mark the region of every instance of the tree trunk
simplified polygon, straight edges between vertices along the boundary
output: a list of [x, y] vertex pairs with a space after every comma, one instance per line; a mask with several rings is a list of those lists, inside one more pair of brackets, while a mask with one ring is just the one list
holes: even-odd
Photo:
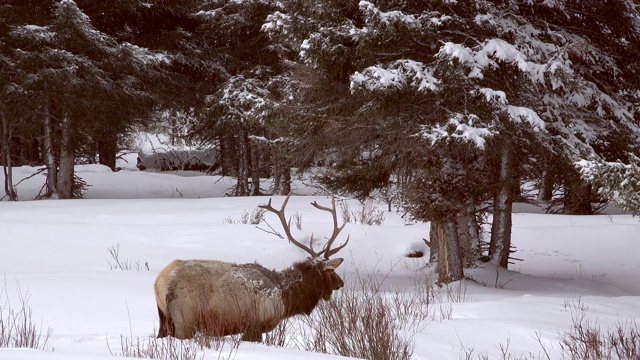
[[[23, 161], [19, 165], [29, 165], [42, 164], [41, 150], [40, 146], [40, 142], [38, 138], [32, 138], [28, 139], [23, 139], [20, 151], [20, 157]], [[14, 165], [18, 165], [14, 162]]]
[[591, 188], [591, 184], [586, 183], [580, 179], [571, 179], [573, 180], [568, 180], [565, 186], [564, 203], [563, 213], [575, 215], [593, 215], [594, 213], [591, 203], [592, 197]]
[[241, 143], [238, 139], [237, 131], [235, 129], [227, 135], [222, 136], [220, 139], [220, 160], [222, 167], [222, 176], [230, 176], [234, 177], [239, 175], [240, 169], [239, 170], [242, 155], [241, 148]]
[[548, 202], [552, 200], [553, 192], [553, 176], [550, 175], [549, 171], [545, 170], [542, 175], [542, 177], [540, 180], [539, 190], [537, 200], [541, 202]]
[[249, 175], [249, 171], [248, 156], [249, 150], [247, 147], [247, 143], [245, 140], [246, 135], [244, 130], [242, 130], [240, 135], [236, 138], [237, 146], [237, 152], [238, 170], [235, 196], [248, 196], [249, 186], [248, 181]]
[[224, 176], [228, 176], [229, 174], [229, 158], [228, 154], [229, 152], [228, 150], [229, 142], [227, 138], [223, 136], [222, 135], [219, 139], [219, 149], [220, 155], [219, 153], [221, 168], [221, 175]]
[[169, 116], [170, 127], [169, 131], [170, 141], [171, 146], [175, 146], [176, 144], [176, 127], [177, 125], [176, 120], [176, 116], [178, 116], [176, 112], [172, 112]]
[[494, 193], [493, 214], [489, 252], [489, 257], [491, 262], [503, 268], [507, 268], [510, 254], [512, 222], [512, 209], [513, 199], [515, 192], [514, 187], [517, 188], [517, 182], [514, 178], [513, 170], [512, 157], [510, 150], [507, 146], [503, 146], [501, 150], [497, 182], [498, 186]]
[[48, 101], [47, 101], [44, 108], [44, 118], [45, 122], [44, 135], [44, 148], [47, 171], [47, 192], [45, 196], [49, 198], [58, 198], [58, 193], [57, 188], [58, 184], [58, 169], [56, 159], [54, 144], [55, 142], [54, 138], [55, 134], [53, 123], [49, 112]]
[[278, 150], [276, 146], [272, 145], [272, 155], [271, 157], [272, 161], [273, 193], [275, 195], [284, 195], [281, 185], [282, 181], [282, 168], [281, 159]]
[[287, 155], [282, 145], [277, 144], [273, 145], [273, 149], [271, 157], [273, 165], [274, 190], [274, 194], [287, 195], [291, 192], [291, 168], [290, 168]]
[[290, 166], [287, 165], [289, 164], [283, 164], [285, 165], [281, 168], [282, 172], [282, 183], [281, 187], [283, 195], [288, 194], [291, 192], [291, 170]]
[[481, 255], [480, 244], [479, 226], [476, 220], [475, 207], [472, 201], [468, 203], [466, 212], [457, 216], [456, 220], [457, 224], [457, 232], [461, 251], [462, 261], [464, 268], [468, 268], [474, 265]]
[[99, 159], [99, 163], [107, 166], [113, 170], [111, 171], [116, 171], [117, 145], [117, 135], [110, 133], [108, 134], [104, 134], [97, 142], [97, 148]]
[[12, 132], [4, 115], [1, 115], [1, 127], [2, 133], [0, 138], [2, 142], [0, 150], [0, 154], [2, 154], [3, 161], [4, 183], [4, 189], [6, 195], [10, 201], [17, 201], [18, 199], [17, 193], [14, 186], [13, 181], [11, 150], [11, 145]]
[[250, 150], [249, 155], [249, 160], [251, 183], [251, 196], [257, 196], [261, 195], [260, 190], [260, 171], [259, 166], [260, 162], [258, 158], [258, 145], [253, 143], [248, 137], [247, 140], [247, 145]]
[[436, 221], [430, 221], [429, 242], [429, 247], [430, 251], [429, 258], [429, 263], [436, 263], [438, 260], [438, 247]]
[[75, 154], [72, 146], [71, 139], [70, 119], [64, 118], [62, 126], [62, 132], [59, 169], [57, 189], [59, 197], [62, 199], [69, 199], [73, 198], [74, 170]]
[[464, 275], [457, 233], [457, 225], [454, 218], [450, 218], [439, 221], [433, 221], [435, 224], [435, 240], [437, 245], [438, 261], [437, 271], [438, 273], [438, 283], [442, 284], [446, 284], [463, 279]]

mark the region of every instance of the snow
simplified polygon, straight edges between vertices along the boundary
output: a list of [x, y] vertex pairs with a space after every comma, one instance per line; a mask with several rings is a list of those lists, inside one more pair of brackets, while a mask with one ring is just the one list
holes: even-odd
[[[232, 180], [209, 176], [180, 176], [173, 174], [124, 171], [113, 173], [100, 165], [78, 166], [78, 173], [90, 186], [85, 200], [0, 201], [0, 269], [5, 285], [0, 287], [0, 308], [10, 299], [15, 306], [20, 293], [27, 294], [37, 323], [54, 331], [48, 351], [8, 348], [0, 349], [0, 359], [60, 360], [65, 359], [112, 360], [107, 343], [115, 353], [120, 351], [120, 337], [147, 339], [158, 323], [152, 285], [159, 270], [176, 258], [216, 259], [241, 263], [257, 262], [269, 268], [282, 269], [305, 257], [305, 253], [284, 241], [240, 220], [243, 215], [268, 201], [268, 197], [229, 198], [223, 196]], [[413, 359], [459, 359], [472, 348], [477, 355], [485, 351], [493, 358], [501, 358], [500, 346], [508, 343], [512, 354], [544, 354], [536, 335], [554, 360], [561, 358], [559, 336], [571, 328], [572, 316], [579, 307], [604, 330], [640, 316], [640, 287], [639, 276], [640, 226], [637, 219], [625, 214], [578, 216], [541, 214], [535, 207], [517, 205], [513, 217], [513, 243], [519, 260], [508, 271], [485, 264], [466, 272], [468, 279], [451, 285], [453, 300], [441, 299], [433, 303], [444, 316], [427, 323], [414, 333], [408, 332], [415, 342]], [[418, 285], [433, 277], [433, 269], [425, 265], [428, 258], [405, 258], [407, 252], [426, 249], [422, 238], [428, 238], [428, 223], [407, 224], [398, 212], [386, 213], [383, 226], [348, 223], [338, 242], [349, 233], [350, 243], [341, 253], [346, 260], [337, 270], [349, 287], [356, 287], [358, 276], [382, 281], [389, 294], [400, 292], [410, 295], [420, 291]], [[293, 229], [295, 238], [308, 239], [312, 233], [319, 239], [330, 234], [330, 215], [312, 208], [310, 201], [329, 204], [329, 198], [299, 181], [294, 182], [294, 193], [315, 195], [291, 197], [286, 213], [302, 215], [302, 230]], [[235, 354], [223, 349], [222, 355], [240, 360], [273, 359], [330, 359], [339, 357], [243, 342]], [[18, 185], [20, 199], [30, 199], [44, 183], [40, 174]], [[131, 262], [133, 270], [110, 270], [112, 259], [107, 251], [119, 243], [120, 259]], [[25, 167], [13, 169], [16, 182], [34, 173], [37, 168]], [[218, 359], [218, 351], [207, 350], [205, 359]], [[278, 207], [284, 198], [274, 195], [273, 204]], [[359, 206], [355, 200], [345, 200], [353, 210]], [[274, 226], [277, 221], [268, 214], [267, 219]]]
[[160, 52], [153, 52], [148, 49], [140, 47], [136, 45], [129, 43], [125, 42], [120, 45], [121, 48], [131, 53], [135, 59], [145, 64], [164, 64], [168, 65], [172, 63], [172, 59], [170, 55]]
[[372, 66], [368, 67], [361, 72], [355, 72], [351, 77], [351, 86], [352, 91], [359, 88], [363, 88], [369, 91], [392, 89], [403, 89], [410, 86], [420, 92], [431, 91], [437, 91], [439, 82], [441, 82], [432, 75], [432, 70], [427, 67], [423, 63], [407, 59], [401, 59], [393, 62], [385, 66]]
[[[473, 114], [464, 115], [456, 112], [449, 120], [448, 124], [444, 126], [437, 124], [434, 126], [424, 126], [422, 130], [419, 134], [420, 137], [428, 139], [433, 143], [440, 139], [448, 138], [449, 137], [463, 139], [471, 142], [480, 149], [484, 149], [486, 140], [484, 139], [496, 134], [495, 132], [487, 128], [474, 126], [474, 122], [478, 122], [479, 118]], [[453, 130], [452, 134], [448, 129], [453, 126]]]
[[439, 27], [452, 20], [452, 17], [447, 15], [442, 15], [437, 12], [426, 12], [419, 15], [406, 14], [401, 11], [396, 10], [385, 12], [380, 10], [372, 3], [368, 1], [360, 1], [359, 6], [361, 10], [366, 17], [367, 22], [378, 22], [382, 25], [389, 27], [401, 24], [410, 28], [418, 28], [424, 24], [425, 25], [435, 28]]
[[465, 63], [470, 63], [474, 61], [474, 56], [471, 49], [463, 45], [450, 42], [445, 42], [440, 50], [440, 54], [444, 54], [449, 56], [452, 58], [457, 58], [460, 62]]
[[[448, 42], [444, 43], [441, 47], [438, 55], [456, 59], [462, 63], [467, 65], [472, 69], [467, 76], [470, 78], [484, 79], [483, 70], [488, 67], [495, 68], [499, 67], [498, 61], [516, 66], [521, 71], [529, 77], [533, 82], [544, 83], [545, 79], [545, 74], [552, 74], [556, 71], [563, 68], [562, 63], [556, 61], [540, 64], [530, 61], [527, 55], [515, 46], [501, 39], [494, 38], [485, 41], [480, 45], [472, 49], [460, 44]], [[488, 18], [480, 17], [475, 21], [483, 21]], [[525, 51], [530, 50], [525, 48]]]
[[245, 119], [261, 118], [259, 115], [265, 111], [266, 106], [270, 103], [269, 99], [270, 93], [261, 81], [254, 79], [248, 79], [241, 75], [237, 75], [229, 79], [226, 86], [222, 89], [222, 93], [219, 99], [211, 96], [209, 101], [213, 103], [217, 101], [220, 106], [224, 106], [233, 116], [237, 116], [239, 121], [248, 121]]
[[51, 41], [55, 37], [55, 33], [51, 31], [49, 27], [46, 27], [34, 25], [24, 25], [22, 26], [16, 26], [13, 31], [14, 35], [22, 36], [26, 36], [38, 40], [47, 41]]
[[363, 13], [370, 17], [377, 18], [380, 22], [384, 24], [389, 25], [401, 22], [409, 25], [413, 26], [417, 25], [417, 20], [415, 16], [411, 15], [407, 15], [400, 11], [393, 11], [385, 12], [381, 11], [372, 3], [368, 1], [360, 1], [359, 6]]
[[278, 11], [276, 11], [266, 17], [266, 22], [262, 26], [261, 30], [271, 34], [277, 30], [287, 34], [287, 29], [286, 25], [292, 18], [288, 15]]
[[213, 18], [216, 18], [222, 14], [222, 11], [219, 9], [216, 9], [212, 10], [204, 11], [202, 10], [200, 11], [195, 14], [195, 16], [201, 16]]
[[527, 107], [510, 106], [510, 104], [507, 109], [511, 118], [517, 122], [524, 120], [532, 125], [535, 129], [539, 130], [545, 128], [545, 123], [538, 115], [535, 111]]
[[477, 91], [483, 95], [484, 95], [487, 101], [487, 102], [491, 102], [495, 99], [499, 104], [506, 105], [508, 102], [506, 97], [506, 93], [503, 91], [495, 90], [488, 88], [481, 88], [477, 90]]

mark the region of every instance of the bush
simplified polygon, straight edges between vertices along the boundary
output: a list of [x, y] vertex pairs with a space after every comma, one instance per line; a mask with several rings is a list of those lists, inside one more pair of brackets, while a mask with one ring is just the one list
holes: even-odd
[[570, 331], [561, 334], [560, 339], [560, 347], [564, 355], [571, 359], [596, 360], [611, 360], [615, 359], [628, 360], [640, 359], [640, 328], [634, 320], [618, 324], [615, 328], [602, 331], [597, 323], [583, 318], [574, 318], [572, 327]]
[[598, 360], [620, 359], [625, 360], [640, 359], [640, 328], [633, 319], [626, 322], [619, 323], [615, 328], [602, 331], [597, 321], [592, 321], [587, 318], [588, 307], [580, 299], [573, 301], [565, 301], [564, 308], [571, 311], [572, 325], [570, 330], [560, 334], [560, 348], [564, 356], [571, 359]]
[[360, 289], [345, 288], [333, 294], [331, 301], [321, 303], [309, 317], [303, 319], [308, 327], [302, 330], [303, 347], [305, 350], [373, 360], [405, 360], [410, 359], [413, 353], [413, 340], [402, 335], [399, 329], [393, 303], [387, 299], [384, 292], [380, 291], [380, 286], [374, 286], [366, 281], [360, 281]]

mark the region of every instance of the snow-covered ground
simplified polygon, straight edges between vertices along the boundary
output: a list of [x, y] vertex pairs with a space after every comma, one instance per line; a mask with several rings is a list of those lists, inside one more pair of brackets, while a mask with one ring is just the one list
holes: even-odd
[[[158, 322], [152, 287], [157, 272], [174, 259], [216, 259], [242, 263], [255, 261], [269, 268], [282, 269], [305, 257], [304, 252], [250, 224], [241, 223], [244, 214], [269, 201], [267, 197], [230, 198], [222, 196], [233, 184], [228, 178], [122, 171], [113, 173], [98, 165], [79, 167], [77, 172], [89, 185], [85, 200], [0, 202], [0, 274], [2, 279], [0, 307], [18, 304], [20, 295], [28, 297], [34, 320], [53, 331], [47, 351], [0, 348], [0, 359], [107, 359], [120, 351], [120, 337], [148, 339]], [[513, 241], [518, 251], [513, 255], [519, 259], [508, 272], [486, 264], [467, 272], [469, 279], [455, 285], [456, 299], [441, 298], [442, 304], [432, 304], [439, 314], [413, 334], [402, 332], [414, 340], [414, 359], [462, 359], [472, 348], [475, 355], [486, 353], [492, 358], [503, 358], [501, 347], [515, 354], [531, 354], [530, 358], [561, 358], [559, 335], [570, 330], [579, 307], [604, 330], [640, 317], [640, 222], [628, 215], [567, 216], [514, 212]], [[428, 224], [407, 224], [398, 213], [386, 213], [383, 226], [348, 223], [344, 232], [352, 239], [341, 253], [346, 262], [337, 270], [349, 287], [363, 277], [384, 282], [384, 288], [390, 293], [424, 291], [420, 285], [433, 275], [424, 258], [405, 258], [407, 251], [425, 249], [422, 239], [428, 236]], [[293, 229], [298, 238], [327, 236], [331, 230], [329, 215], [310, 206], [311, 201], [329, 205], [329, 198], [298, 182], [296, 193], [305, 195], [292, 197], [286, 212], [301, 215], [302, 230]], [[221, 354], [240, 360], [269, 359], [329, 359], [333, 356], [243, 342], [237, 352]], [[18, 185], [21, 200], [33, 199], [42, 185], [43, 177], [38, 175]], [[128, 261], [132, 270], [113, 270], [114, 258], [108, 253], [118, 247], [120, 261]], [[16, 182], [35, 170], [25, 166], [15, 170]], [[219, 351], [207, 351], [205, 359], [218, 359]], [[275, 217], [268, 213], [267, 220], [277, 228]], [[355, 210], [359, 204], [348, 199], [349, 206]], [[283, 198], [273, 197], [274, 205], [279, 206]]]

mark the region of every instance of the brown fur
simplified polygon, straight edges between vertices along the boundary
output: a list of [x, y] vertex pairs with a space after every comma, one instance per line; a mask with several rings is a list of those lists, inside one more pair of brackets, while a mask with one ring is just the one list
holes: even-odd
[[212, 260], [175, 260], [159, 273], [154, 286], [160, 321], [158, 337], [173, 336], [182, 339], [191, 338], [198, 332], [214, 336], [221, 336], [240, 333], [244, 333], [243, 339], [251, 341], [260, 341], [262, 333], [270, 331], [284, 318], [299, 314], [310, 314], [321, 299], [329, 300], [332, 292], [345, 284], [333, 270], [342, 263], [342, 258], [331, 260], [309, 260], [295, 264], [290, 268], [280, 272], [269, 270], [258, 264], [236, 264]]
[[[329, 300], [333, 290], [337, 290], [344, 286], [344, 282], [332, 269], [324, 270], [317, 264], [313, 264], [310, 262], [301, 262], [284, 271], [284, 278], [288, 280], [283, 289], [283, 299], [286, 311], [287, 317], [295, 315], [304, 314], [309, 315], [317, 305], [321, 299], [325, 300]], [[303, 281], [296, 281], [301, 276]]]

